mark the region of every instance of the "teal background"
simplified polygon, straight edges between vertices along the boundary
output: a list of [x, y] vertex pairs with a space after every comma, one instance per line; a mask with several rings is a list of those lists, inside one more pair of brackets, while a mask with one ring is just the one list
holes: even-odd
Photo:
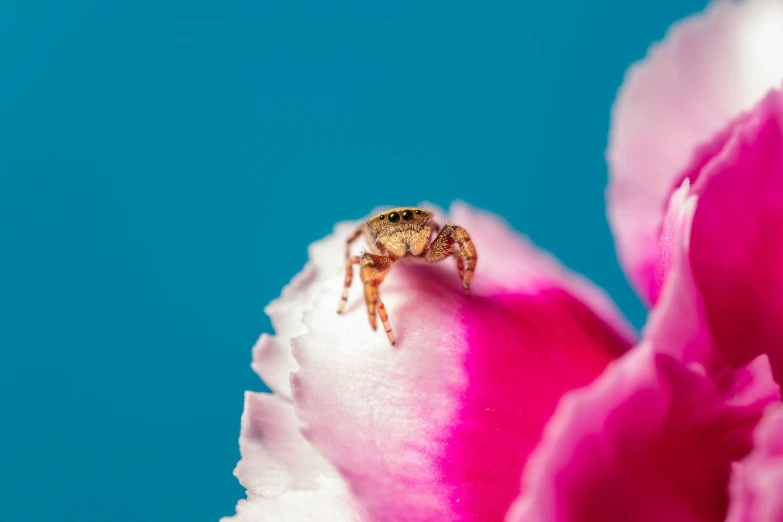
[[335, 221], [360, 217], [377, 205], [430, 201], [444, 206], [457, 197], [495, 212], [606, 289], [637, 326], [645, 313], [619, 271], [604, 214], [605, 150], [610, 105], [626, 69], [675, 20], [704, 6], [703, 0], [506, 2], [404, 0], [392, 2], [186, 1], [161, 0], [138, 3], [26, 0], [0, 3], [0, 464], [0, 522], [211, 521], [230, 514], [244, 491], [233, 478], [243, 391], [265, 389], [249, 368], [251, 345], [270, 326], [261, 309], [305, 263], [307, 244], [329, 233]]

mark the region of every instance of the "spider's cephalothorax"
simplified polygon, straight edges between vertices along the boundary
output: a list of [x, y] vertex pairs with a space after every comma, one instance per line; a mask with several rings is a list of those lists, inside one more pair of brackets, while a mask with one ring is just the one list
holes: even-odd
[[[395, 345], [395, 337], [390, 326], [387, 313], [378, 293], [378, 288], [395, 262], [406, 256], [412, 256], [431, 263], [440, 261], [456, 253], [457, 268], [466, 297], [470, 297], [470, 284], [476, 267], [477, 255], [475, 247], [467, 231], [461, 227], [448, 223], [441, 229], [431, 221], [432, 213], [424, 209], [400, 207], [388, 210], [369, 219], [346, 239], [346, 262], [345, 283], [337, 313], [342, 313], [346, 304], [349, 290], [353, 277], [353, 264], [359, 264], [369, 320], [373, 329], [377, 329], [377, 314], [381, 319], [390, 342]], [[372, 252], [352, 257], [350, 253], [350, 245], [363, 233]], [[437, 233], [436, 237], [430, 242], [433, 233]]]

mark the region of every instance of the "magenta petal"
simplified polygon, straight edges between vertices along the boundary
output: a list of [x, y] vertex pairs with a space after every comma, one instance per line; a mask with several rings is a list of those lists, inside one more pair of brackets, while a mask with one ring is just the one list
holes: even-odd
[[353, 288], [345, 316], [335, 315], [342, 279], [343, 236], [331, 237], [315, 246], [312, 260], [324, 280], [312, 283], [326, 289], [313, 302], [303, 320], [308, 332], [293, 340], [294, 355], [300, 367], [292, 379], [293, 399], [307, 438], [338, 470], [373, 521], [501, 520], [518, 491], [520, 473], [563, 392], [588, 384], [630, 344], [628, 328], [603, 293], [564, 269], [496, 218], [456, 204], [449, 217], [472, 233], [480, 256], [472, 301], [464, 299], [453, 262], [395, 267], [380, 289], [399, 342], [391, 348], [382, 330], [374, 333], [369, 327], [359, 288]]
[[712, 2], [705, 11], [673, 26], [663, 42], [651, 48], [646, 58], [629, 70], [613, 108], [609, 147], [607, 152], [610, 174], [610, 185], [607, 192], [609, 217], [622, 265], [641, 296], [651, 302], [655, 301], [657, 250], [662, 215], [670, 194], [678, 183], [678, 177], [690, 162], [697, 147], [708, 141], [731, 120], [757, 103], [770, 89], [779, 87], [783, 77], [783, 61], [779, 58], [783, 43], [783, 4], [777, 0], [731, 1]]
[[689, 256], [695, 281], [702, 296], [710, 329], [720, 352], [732, 366], [739, 367], [763, 352], [768, 355], [777, 383], [783, 382], [783, 252], [783, 96], [775, 92], [765, 99], [747, 120], [739, 123], [734, 127], [731, 139], [703, 170], [693, 188], [699, 198], [691, 229]]
[[783, 518], [783, 406], [777, 405], [766, 412], [754, 434], [754, 450], [734, 469], [731, 484], [731, 505], [726, 522], [780, 522]]
[[[605, 373], [588, 388], [571, 393], [563, 399], [524, 475], [523, 494], [508, 513], [507, 522], [530, 522], [544, 520], [554, 522], [593, 522], [723, 521], [728, 501], [726, 491], [732, 462], [744, 457], [751, 448], [751, 432], [766, 405], [779, 400], [779, 390], [754, 383], [755, 377], [765, 379], [765, 360], [761, 359], [742, 377], [736, 375], [731, 386], [718, 385], [695, 366], [691, 369], [669, 356], [653, 352], [649, 345], [642, 345], [622, 359], [611, 364]], [[768, 366], [765, 382], [769, 382]]]
[[669, 200], [667, 209], [663, 218], [662, 229], [660, 234], [658, 248], [659, 256], [649, 291], [653, 302], [657, 302], [661, 291], [670, 271], [683, 256], [679, 252], [685, 248], [689, 235], [689, 231], [692, 209], [696, 204], [690, 193], [690, 180], [686, 177], [678, 189], [673, 192]]
[[710, 375], [723, 370], [728, 365], [715, 345], [704, 308], [703, 300], [693, 276], [689, 260], [691, 226], [697, 207], [698, 198], [690, 192], [692, 188], [687, 178], [672, 195], [669, 203], [659, 244], [661, 255], [657, 269], [657, 278], [660, 289], [655, 290], [657, 304], [650, 313], [644, 329], [644, 337], [658, 352], [668, 354], [686, 364], [696, 363], [704, 367]]
[[236, 516], [223, 518], [223, 522], [256, 522], [260, 521], [291, 522], [319, 522], [323, 521], [346, 522], [367, 520], [358, 509], [344, 481], [329, 463], [320, 456], [302, 436], [299, 430], [299, 421], [295, 415], [293, 405], [277, 396], [246, 392], [240, 440], [241, 460], [235, 470], [235, 474], [247, 491], [248, 500], [239, 500]]
[[687, 363], [699, 362], [711, 373], [728, 366], [741, 367], [759, 354], [766, 353], [779, 382], [783, 353], [779, 340], [783, 331], [778, 321], [783, 305], [783, 198], [783, 97], [774, 91], [754, 110], [738, 118], [712, 142], [702, 147], [681, 187], [673, 193], [663, 225], [658, 249], [660, 253], [656, 271], [658, 301], [645, 328], [645, 335], [659, 351], [667, 353]]

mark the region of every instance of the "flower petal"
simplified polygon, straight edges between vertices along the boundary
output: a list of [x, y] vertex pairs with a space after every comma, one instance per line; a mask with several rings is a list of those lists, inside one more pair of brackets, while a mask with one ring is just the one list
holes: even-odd
[[651, 311], [644, 329], [644, 337], [658, 352], [667, 354], [686, 364], [696, 363], [704, 367], [709, 374], [713, 375], [726, 368], [727, 364], [715, 345], [705, 312], [701, 294], [694, 280], [688, 256], [690, 247], [691, 226], [698, 203], [698, 196], [692, 193], [692, 188], [687, 178], [672, 195], [665, 218], [659, 246], [661, 255], [657, 269], [657, 277], [661, 288], [655, 292], [660, 295], [655, 306]]
[[[280, 297], [270, 303], [265, 309], [265, 313], [269, 316], [276, 335], [272, 336], [263, 333], [253, 349], [252, 368], [275, 393], [285, 398], [291, 399], [290, 376], [299, 367], [291, 354], [290, 340], [308, 331], [302, 320], [305, 314], [312, 306], [316, 297], [325, 291], [325, 285], [336, 270], [343, 270], [343, 259], [332, 255], [324, 246], [323, 242], [318, 242], [310, 246], [309, 257], [318, 261], [308, 263], [302, 271], [284, 288]], [[334, 226], [334, 237], [347, 237], [357, 224], [344, 222]]]
[[260, 337], [253, 348], [251, 367], [274, 393], [282, 398], [291, 399], [290, 380], [291, 373], [298, 368], [290, 350], [281, 345], [280, 336], [274, 337], [264, 333]]
[[246, 392], [240, 440], [241, 459], [234, 473], [247, 490], [248, 500], [239, 500], [236, 516], [221, 519], [226, 522], [251, 522], [264, 521], [287, 522], [326, 521], [345, 522], [367, 520], [361, 513], [352, 498], [346, 484], [332, 466], [319, 455], [299, 431], [299, 423], [292, 404], [275, 395]]
[[[732, 463], [743, 457], [751, 448], [751, 433], [766, 406], [780, 401], [780, 389], [773, 380], [768, 356], [762, 355], [738, 370], [728, 364], [715, 343], [702, 294], [691, 270], [693, 217], [701, 211], [702, 200], [687, 178], [671, 197], [662, 228], [658, 274], [664, 281], [657, 304], [651, 313], [641, 345], [615, 363], [592, 385], [564, 397], [525, 473], [522, 494], [508, 514], [508, 522], [547, 520], [558, 522], [633, 520], [719, 521], [724, 519], [728, 501], [726, 493]], [[709, 175], [696, 181], [700, 186]]]
[[293, 339], [294, 355], [300, 367], [292, 379], [294, 401], [307, 438], [340, 471], [373, 520], [501, 520], [518, 490], [520, 472], [563, 392], [591, 383], [609, 361], [629, 347], [631, 330], [601, 292], [569, 273], [494, 217], [456, 204], [450, 217], [471, 232], [479, 257], [471, 301], [464, 298], [453, 260], [428, 266], [400, 263], [379, 288], [399, 343], [391, 348], [383, 332], [370, 330], [359, 289], [354, 289], [344, 316], [334, 314], [342, 285], [344, 236], [333, 236], [313, 246], [311, 259], [324, 279], [314, 283], [325, 289], [305, 316], [308, 333]]
[[726, 389], [704, 374], [697, 364], [689, 368], [669, 355], [656, 353], [647, 342], [612, 364], [598, 380], [587, 388], [570, 393], [562, 401], [524, 475], [523, 493], [509, 512], [507, 522], [521, 522], [545, 520], [554, 522], [601, 521], [723, 521], [727, 506], [726, 489], [732, 462], [744, 457], [751, 448], [751, 432], [766, 405], [779, 400], [779, 389], [757, 385], [758, 378], [769, 383], [769, 369], [763, 357], [743, 371], [743, 376], [733, 376], [733, 385]]
[[750, 0], [742, 2], [716, 1], [701, 14], [688, 18], [673, 26], [662, 43], [651, 48], [646, 59], [630, 68], [613, 109], [609, 146], [607, 156], [610, 169], [610, 185], [607, 192], [609, 218], [615, 237], [621, 263], [640, 295], [649, 302], [656, 302], [656, 268], [659, 257], [657, 247], [663, 211], [672, 191], [679, 183], [678, 176], [690, 161], [697, 147], [710, 139], [732, 119], [752, 106], [772, 88], [778, 87], [783, 77], [783, 61], [779, 58], [783, 44], [783, 4], [777, 0]]
[[783, 406], [778, 405], [767, 411], [754, 434], [754, 449], [744, 461], [734, 467], [730, 489], [732, 499], [727, 522], [780, 522], [783, 518], [783, 454]]
[[740, 367], [761, 353], [767, 354], [779, 383], [783, 364], [783, 351], [778, 342], [782, 331], [776, 320], [783, 308], [782, 291], [783, 249], [781, 245], [783, 209], [783, 95], [773, 90], [754, 110], [740, 116], [712, 142], [702, 147], [680, 188], [673, 193], [663, 225], [659, 246], [660, 257], [656, 271], [660, 297], [645, 326], [645, 338], [651, 340], [658, 351], [668, 353], [687, 363], [699, 362], [711, 373], [727, 367]]
[[722, 355], [732, 366], [739, 367], [762, 353], [768, 354], [777, 383], [783, 383], [783, 323], [780, 319], [783, 315], [783, 95], [773, 91], [753, 112], [752, 117], [737, 123], [727, 144], [705, 167], [693, 187], [699, 199], [691, 228], [689, 256], [694, 278], [702, 296], [711, 332]]

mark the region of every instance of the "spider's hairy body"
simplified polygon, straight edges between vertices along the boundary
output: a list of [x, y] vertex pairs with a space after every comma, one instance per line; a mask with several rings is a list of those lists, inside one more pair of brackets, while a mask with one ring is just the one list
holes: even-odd
[[[390, 254], [398, 258], [408, 255], [419, 256], [423, 253], [433, 228], [428, 226], [432, 217], [432, 213], [419, 209], [393, 208], [366, 221], [362, 228], [367, 244], [371, 246], [375, 252], [382, 254]], [[389, 221], [389, 216], [397, 215], [402, 216], [405, 211], [410, 212], [411, 219], [407, 221], [401, 218], [394, 222]], [[381, 220], [380, 216], [385, 216]]]
[[[338, 313], [344, 310], [353, 276], [353, 264], [359, 264], [369, 319], [373, 329], [377, 328], [377, 314], [381, 317], [390, 342], [395, 345], [395, 340], [384, 305], [378, 294], [378, 288], [392, 267], [399, 259], [410, 256], [429, 262], [438, 262], [456, 253], [457, 266], [466, 297], [470, 297], [470, 286], [477, 260], [475, 247], [467, 231], [461, 227], [448, 223], [442, 228], [432, 222], [432, 212], [413, 207], [397, 207], [385, 211], [370, 218], [346, 239], [346, 268], [345, 283]], [[350, 256], [350, 245], [363, 234], [371, 251], [360, 256]], [[438, 233], [433, 240], [432, 233]]]

